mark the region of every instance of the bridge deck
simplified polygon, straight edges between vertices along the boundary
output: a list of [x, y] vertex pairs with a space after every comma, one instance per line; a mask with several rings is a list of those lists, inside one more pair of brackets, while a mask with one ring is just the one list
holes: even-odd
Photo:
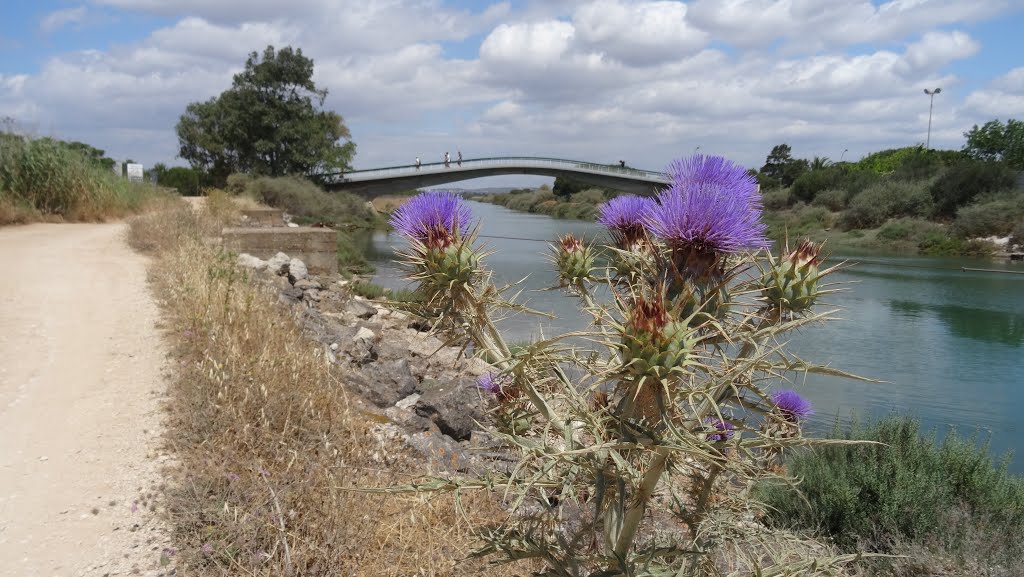
[[399, 166], [346, 172], [330, 175], [327, 186], [328, 190], [345, 190], [371, 196], [489, 176], [508, 174], [521, 174], [570, 177], [589, 184], [641, 194], [650, 194], [667, 185], [669, 181], [667, 174], [617, 165], [611, 165], [561, 159], [534, 157], [493, 157], [453, 161], [446, 166], [444, 162]]

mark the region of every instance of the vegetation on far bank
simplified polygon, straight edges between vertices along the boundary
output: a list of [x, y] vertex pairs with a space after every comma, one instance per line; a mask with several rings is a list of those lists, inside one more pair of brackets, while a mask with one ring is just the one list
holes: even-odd
[[18, 133], [8, 121], [0, 132], [0, 225], [47, 220], [78, 221], [100, 221], [140, 212], [147, 203], [168, 193], [147, 184], [132, 182], [113, 173], [114, 160], [105, 157], [103, 151], [79, 142], [67, 142], [50, 138], [34, 138]]
[[[774, 146], [761, 170], [751, 170], [761, 186], [765, 209], [764, 217], [772, 238], [809, 237], [836, 246], [938, 255], [986, 255], [996, 248], [985, 237], [1009, 237], [1009, 245], [1024, 245], [1024, 185], [1020, 184], [1024, 167], [1024, 143], [1024, 123], [1011, 119], [1006, 125], [996, 120], [966, 132], [967, 143], [962, 151], [926, 150], [919, 146], [875, 152], [856, 162], [831, 162], [828, 158], [793, 159], [789, 145]], [[480, 199], [515, 210], [544, 214], [560, 218], [594, 219], [598, 205], [618, 194], [614, 191], [590, 187], [559, 177], [552, 188], [521, 189]]]
[[758, 496], [769, 506], [767, 522], [781, 528], [815, 531], [834, 542], [843, 552], [861, 551], [904, 556], [869, 560], [866, 564], [869, 574], [906, 576], [925, 575], [1017, 575], [1024, 566], [1024, 478], [1007, 473], [1010, 454], [993, 463], [987, 442], [980, 442], [976, 435], [965, 438], [952, 431], [939, 443], [934, 432], [921, 432], [919, 423], [911, 418], [892, 417], [870, 424], [855, 423], [844, 431], [837, 424], [831, 438], [865, 440], [876, 444], [837, 444], [809, 450], [796, 450], [786, 461], [788, 472], [801, 481], [796, 487], [778, 483], [761, 485]]

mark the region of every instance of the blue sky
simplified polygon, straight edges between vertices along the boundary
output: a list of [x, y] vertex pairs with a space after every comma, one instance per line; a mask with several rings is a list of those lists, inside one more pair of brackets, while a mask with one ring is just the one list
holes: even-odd
[[356, 4], [334, 0], [291, 0], [285, 10], [274, 0], [129, 0], [43, 1], [7, 0], [0, 11], [0, 117], [9, 116], [27, 133], [86, 141], [120, 158], [177, 164], [174, 125], [188, 102], [210, 98], [226, 88], [248, 53], [270, 44], [298, 46], [316, 61], [316, 81], [331, 91], [326, 105], [344, 115], [358, 147], [356, 167], [402, 164], [419, 155], [426, 160], [460, 148], [466, 156], [539, 155], [613, 162], [624, 157], [637, 166], [656, 169], [698, 147], [752, 166], [760, 165], [773, 144], [788, 142], [798, 156], [858, 157], [871, 151], [925, 141], [929, 101], [922, 89], [943, 87], [935, 102], [931, 141], [937, 147], [960, 148], [964, 130], [992, 118], [1024, 118], [1024, 64], [1019, 35], [1024, 28], [1024, 0], [896, 0], [872, 3], [865, 0], [695, 0], [691, 2], [607, 0], [494, 1], [368, 0]]

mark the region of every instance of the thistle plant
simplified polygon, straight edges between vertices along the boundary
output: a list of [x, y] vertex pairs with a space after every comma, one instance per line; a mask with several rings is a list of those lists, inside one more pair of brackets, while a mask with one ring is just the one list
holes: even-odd
[[817, 442], [803, 437], [799, 424], [811, 408], [796, 392], [770, 389], [790, 371], [842, 373], [789, 356], [781, 343], [786, 331], [827, 319], [830, 311], [813, 311], [822, 295], [817, 246], [807, 242], [779, 257], [769, 255], [756, 184], [743, 168], [722, 158], [699, 155], [670, 164], [671, 185], [654, 199], [621, 196], [600, 207], [599, 219], [612, 238], [610, 267], [601, 275], [589, 247], [568, 234], [556, 243], [552, 259], [563, 287], [576, 296], [593, 284], [607, 284], [611, 297], [604, 302], [581, 298], [581, 307], [596, 320], [586, 331], [550, 338], [511, 354], [494, 320], [500, 315], [526, 311], [492, 282], [484, 252], [473, 244], [472, 214], [457, 196], [427, 192], [408, 201], [391, 221], [410, 244], [402, 253], [412, 281], [453, 321], [435, 325], [452, 340], [468, 339], [475, 353], [493, 364], [495, 372], [480, 379], [480, 388], [494, 406], [497, 436], [515, 457], [516, 465], [472, 479], [454, 477], [391, 490], [414, 491], [492, 489], [507, 497], [509, 514], [504, 524], [480, 529], [480, 555], [492, 555], [497, 562], [536, 558], [543, 566], [540, 576], [715, 575], [737, 566], [754, 575], [838, 573], [851, 556], [793, 555], [785, 547], [793, 539], [769, 532], [751, 521], [762, 513], [749, 491], [757, 481], [780, 472], [772, 462], [785, 448]]

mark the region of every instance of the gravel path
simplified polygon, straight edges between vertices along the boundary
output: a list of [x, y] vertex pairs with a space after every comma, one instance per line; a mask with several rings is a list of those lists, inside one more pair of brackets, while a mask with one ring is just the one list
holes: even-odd
[[127, 247], [123, 239], [124, 224], [45, 224], [0, 228], [0, 259], [5, 269], [0, 278], [0, 576], [24, 577], [82, 575], [173, 575], [174, 552], [166, 549], [166, 532], [150, 510], [158, 489], [160, 464], [168, 458], [157, 451], [160, 422], [159, 403], [165, 387], [161, 373], [165, 357], [157, 328], [158, 312], [146, 284], [145, 259]]

